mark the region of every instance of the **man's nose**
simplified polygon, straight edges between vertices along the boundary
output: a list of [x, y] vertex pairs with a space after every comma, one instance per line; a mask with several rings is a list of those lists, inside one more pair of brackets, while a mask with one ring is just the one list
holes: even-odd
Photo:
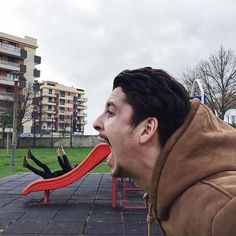
[[101, 116], [100, 116], [94, 121], [93, 125], [94, 129], [98, 130], [96, 131], [101, 131], [103, 126]]

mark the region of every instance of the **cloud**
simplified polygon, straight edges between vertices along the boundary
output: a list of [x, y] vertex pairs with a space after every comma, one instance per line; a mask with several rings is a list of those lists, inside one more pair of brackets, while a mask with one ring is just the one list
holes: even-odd
[[0, 31], [22, 37], [26, 35], [37, 38], [39, 47], [36, 53], [42, 57], [42, 64], [38, 67], [41, 71], [41, 80], [57, 80], [64, 84], [85, 89], [88, 99], [88, 122], [85, 133], [94, 133], [92, 126], [93, 121], [103, 109], [105, 102], [111, 91], [113, 78], [121, 71], [127, 68], [134, 68], [148, 66], [162, 68], [175, 76], [187, 65], [191, 65], [217, 51], [222, 44], [225, 48], [235, 50], [236, 26], [236, 2], [232, 0], [215, 0], [203, 1], [191, 0], [187, 1], [181, 0], [174, 1], [152, 0], [141, 0], [137, 1], [131, 0], [52, 0], [48, 1], [30, 0], [9, 0], [2, 3], [2, 8], [7, 10], [1, 12], [0, 21]]

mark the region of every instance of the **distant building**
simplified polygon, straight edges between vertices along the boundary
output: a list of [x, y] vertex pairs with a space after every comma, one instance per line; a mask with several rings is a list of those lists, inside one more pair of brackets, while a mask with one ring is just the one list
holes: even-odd
[[84, 103], [88, 100], [85, 96], [85, 90], [81, 89], [70, 87], [65, 86], [56, 82], [48, 81], [43, 81], [40, 86], [40, 117], [39, 122], [41, 130], [41, 134], [48, 134], [52, 133], [59, 134], [63, 136], [73, 133], [83, 134], [86, 123], [85, 117], [87, 116], [86, 111], [87, 107]]
[[236, 109], [230, 109], [225, 113], [224, 120], [224, 121], [232, 125], [236, 125]]
[[[0, 32], [0, 112], [4, 110], [4, 107], [12, 106], [13, 100], [14, 81], [16, 74], [21, 74], [26, 80], [25, 82], [19, 81], [18, 86], [18, 91], [19, 95], [22, 94], [23, 88], [29, 83], [33, 84], [34, 80], [40, 76], [40, 71], [34, 67], [41, 63], [41, 57], [36, 56], [37, 43], [37, 39], [31, 37], [25, 36], [25, 38], [22, 38]], [[32, 121], [28, 121], [30, 122], [26, 122], [22, 128], [21, 132], [26, 133], [31, 133]]]

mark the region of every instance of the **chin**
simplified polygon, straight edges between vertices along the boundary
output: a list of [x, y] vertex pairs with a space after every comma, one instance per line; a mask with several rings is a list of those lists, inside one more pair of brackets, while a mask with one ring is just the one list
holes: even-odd
[[128, 172], [121, 167], [117, 167], [112, 169], [112, 174], [111, 172], [112, 176], [117, 177], [132, 177]]

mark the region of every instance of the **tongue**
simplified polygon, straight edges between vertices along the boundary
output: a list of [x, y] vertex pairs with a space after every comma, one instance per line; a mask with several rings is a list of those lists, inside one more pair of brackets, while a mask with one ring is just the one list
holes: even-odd
[[112, 151], [107, 158], [106, 161], [107, 165], [111, 167], [114, 165], [114, 157]]

